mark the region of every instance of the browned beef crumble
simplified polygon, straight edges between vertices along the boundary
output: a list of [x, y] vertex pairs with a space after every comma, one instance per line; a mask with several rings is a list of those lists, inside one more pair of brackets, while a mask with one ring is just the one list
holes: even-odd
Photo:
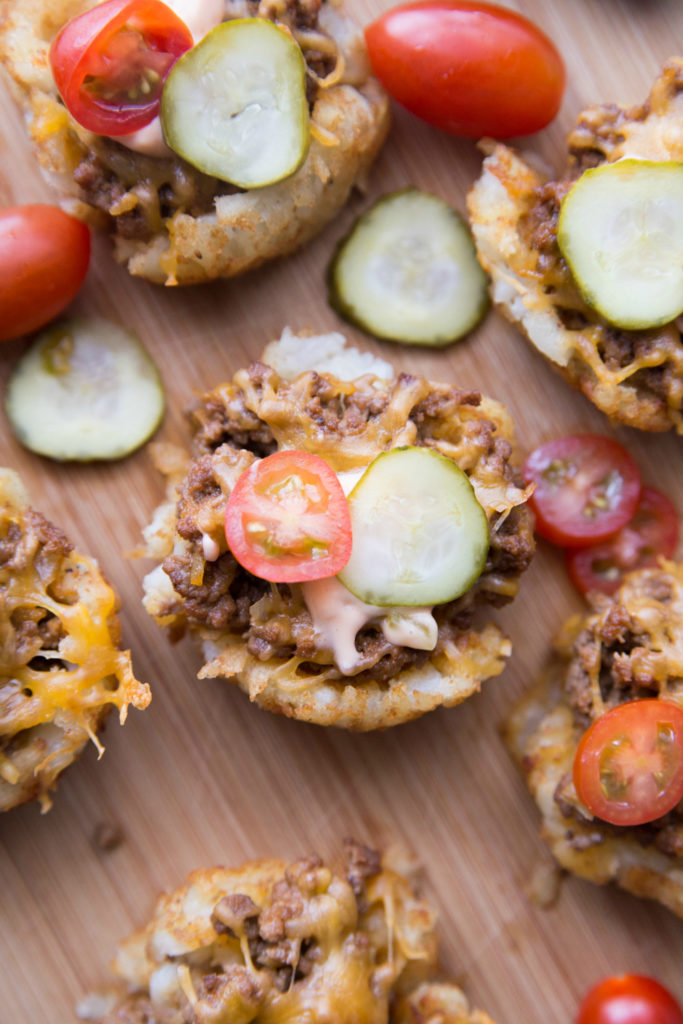
[[343, 841], [347, 859], [346, 877], [357, 898], [362, 895], [367, 879], [377, 874], [381, 869], [381, 859], [379, 853], [375, 850], [346, 837]]

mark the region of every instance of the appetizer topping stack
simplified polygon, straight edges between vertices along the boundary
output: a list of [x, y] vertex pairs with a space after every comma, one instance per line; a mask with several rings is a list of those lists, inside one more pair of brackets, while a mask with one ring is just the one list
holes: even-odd
[[[262, 706], [311, 721], [359, 729], [385, 727], [416, 716], [440, 704], [454, 705], [479, 688], [482, 680], [501, 671], [509, 644], [495, 624], [476, 624], [477, 610], [511, 601], [533, 553], [526, 490], [513, 460], [511, 423], [503, 406], [478, 394], [405, 374], [388, 380], [369, 374], [347, 381], [313, 370], [297, 373], [290, 358], [290, 380], [260, 362], [205, 395], [189, 413], [194, 434], [192, 459], [175, 449], [156, 446], [156, 462], [169, 478], [169, 498], [146, 531], [148, 553], [163, 563], [145, 579], [145, 608], [176, 636], [188, 628], [201, 639], [206, 662], [200, 676], [233, 678]], [[267, 358], [279, 359], [272, 345]]]
[[680, 241], [683, 218], [683, 185], [680, 122], [683, 115], [683, 60], [676, 58], [667, 63], [644, 105], [629, 110], [612, 105], [590, 107], [582, 113], [568, 139], [569, 159], [564, 175], [550, 182], [506, 145], [491, 146], [480, 178], [469, 193], [468, 206], [479, 257], [492, 278], [492, 297], [507, 317], [520, 326], [535, 347], [612, 419], [647, 431], [683, 430], [683, 347], [678, 317], [683, 306]]
[[598, 883], [614, 882], [637, 895], [655, 898], [683, 917], [683, 565], [665, 561], [660, 567], [642, 569], [629, 575], [612, 599], [596, 595], [594, 611], [570, 620], [557, 641], [554, 661], [541, 687], [524, 700], [507, 725], [508, 739], [543, 815], [543, 833], [560, 863], [570, 871]]
[[102, 753], [96, 734], [112, 706], [117, 706], [123, 724], [129, 704], [144, 709], [150, 701], [149, 688], [134, 678], [129, 653], [120, 651], [116, 597], [91, 558], [76, 552], [62, 532], [33, 510], [15, 472], [0, 469], [0, 629], [3, 639], [0, 655], [0, 810], [5, 810], [37, 797], [46, 810], [50, 805], [49, 793], [62, 771], [76, 759], [90, 738]]
[[301, 246], [333, 217], [374, 158], [388, 129], [388, 101], [370, 71], [361, 34], [337, 7], [318, 0], [311, 3], [229, 0], [215, 6], [217, 23], [198, 17], [196, 35], [165, 5], [153, 0], [112, 0], [98, 5], [70, 0], [21, 0], [9, 9], [0, 29], [0, 56], [17, 86], [42, 167], [79, 215], [108, 227], [114, 235], [116, 257], [133, 273], [163, 284], [186, 284], [233, 276]]

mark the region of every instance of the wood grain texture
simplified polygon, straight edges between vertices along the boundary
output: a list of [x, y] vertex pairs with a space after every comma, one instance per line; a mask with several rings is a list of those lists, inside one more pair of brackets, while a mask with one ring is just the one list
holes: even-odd
[[[0, 823], [0, 1022], [61, 1024], [72, 1020], [75, 1001], [103, 982], [116, 941], [143, 921], [160, 889], [176, 886], [195, 867], [270, 855], [294, 858], [313, 850], [333, 857], [347, 833], [379, 847], [397, 841], [411, 846], [423, 862], [425, 891], [440, 908], [443, 972], [463, 982], [470, 997], [500, 1024], [567, 1024], [586, 988], [602, 974], [628, 970], [655, 974], [683, 999], [680, 969], [683, 923], [656, 905], [570, 878], [553, 909], [537, 909], [525, 894], [536, 867], [549, 862], [533, 805], [500, 740], [496, 726], [515, 699], [530, 685], [546, 658], [550, 640], [568, 613], [582, 606], [566, 580], [560, 554], [542, 545], [515, 603], [498, 617], [514, 642], [514, 655], [505, 673], [463, 706], [381, 734], [348, 735], [277, 718], [254, 707], [233, 686], [194, 679], [200, 660], [189, 642], [172, 648], [140, 607], [141, 578], [150, 565], [127, 558], [164, 489], [145, 450], [117, 465], [60, 466], [22, 450], [1, 416], [2, 462], [20, 471], [37, 507], [95, 556], [122, 597], [124, 637], [139, 677], [152, 685], [154, 698], [147, 713], [132, 712], [124, 730], [110, 719], [101, 762], [92, 748], [65, 776], [47, 817], [31, 805], [6, 815]], [[482, 389], [510, 406], [523, 450], [551, 437], [576, 430], [610, 433], [630, 447], [647, 481], [666, 489], [683, 510], [681, 438], [612, 429], [587, 400], [570, 390], [494, 311], [472, 338], [446, 351], [427, 352], [374, 342], [341, 324], [325, 303], [324, 268], [334, 246], [360, 211], [381, 194], [410, 184], [436, 192], [464, 212], [464, 196], [482, 160], [474, 144], [439, 134], [396, 108], [391, 136], [371, 176], [367, 196], [356, 195], [341, 216], [303, 252], [239, 280], [179, 292], [133, 280], [112, 261], [106, 239], [96, 239], [92, 267], [76, 308], [116, 319], [137, 331], [161, 369], [170, 404], [158, 438], [183, 443], [183, 410], [196, 392], [212, 387], [257, 354], [283, 328], [343, 329], [358, 346], [375, 350], [401, 368]], [[558, 42], [567, 61], [568, 87], [560, 115], [549, 129], [524, 144], [554, 166], [561, 166], [563, 138], [581, 107], [595, 101], [639, 102], [683, 32], [683, 5], [677, 0], [522, 0], [514, 6], [535, 20]], [[52, 194], [37, 170], [18, 113], [4, 90], [0, 96], [0, 203], [49, 201]], [[98, 850], [93, 838], [102, 824], [119, 827], [124, 841], [110, 853]], [[391, 5], [387, 0], [347, 0], [361, 22]], [[4, 384], [24, 344], [17, 341], [0, 350], [0, 382]]]

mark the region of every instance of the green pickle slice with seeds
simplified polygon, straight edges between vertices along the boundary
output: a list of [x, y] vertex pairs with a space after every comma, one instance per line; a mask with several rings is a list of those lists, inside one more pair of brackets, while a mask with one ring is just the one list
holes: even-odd
[[276, 182], [293, 174], [305, 160], [310, 142], [309, 110], [305, 90], [306, 67], [302, 51], [293, 38], [265, 18], [246, 18], [226, 22], [216, 27], [175, 63], [164, 85], [161, 108], [162, 128], [167, 145], [199, 170], [244, 189], [257, 188]]
[[683, 163], [625, 159], [585, 171], [562, 201], [558, 226], [558, 243], [585, 301], [613, 325], [626, 329], [647, 329], [670, 322], [683, 312]]
[[488, 520], [466, 475], [454, 461], [432, 449], [420, 447], [400, 447], [381, 454], [370, 465], [349, 495], [353, 540], [352, 556], [337, 578], [357, 597], [368, 604], [383, 606], [426, 606], [445, 603], [458, 597], [468, 590], [483, 571], [489, 547]]
[[6, 409], [10, 423], [18, 439], [30, 450], [57, 460], [91, 461], [122, 458], [142, 445], [153, 433], [161, 421], [165, 402], [162, 384], [155, 364], [135, 336], [120, 326], [99, 318], [79, 317], [60, 322], [41, 332], [14, 368], [7, 388]]
[[429, 346], [444, 346], [462, 337], [476, 326], [488, 308], [487, 278], [478, 261], [469, 229], [458, 213], [437, 196], [411, 188], [386, 196], [360, 217], [340, 246], [328, 270], [328, 301], [344, 318], [377, 337], [399, 342]]

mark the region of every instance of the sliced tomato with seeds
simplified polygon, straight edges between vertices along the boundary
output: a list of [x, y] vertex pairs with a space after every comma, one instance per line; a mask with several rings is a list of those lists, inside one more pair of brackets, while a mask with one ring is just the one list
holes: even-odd
[[144, 127], [158, 114], [163, 83], [176, 59], [193, 46], [193, 38], [186, 24], [161, 0], [107, 0], [68, 21], [51, 44], [49, 56], [55, 84], [67, 108], [77, 122], [90, 131], [111, 136], [124, 135]]
[[634, 460], [618, 442], [602, 435], [574, 435], [553, 440], [539, 447], [528, 456], [523, 468], [524, 479], [536, 487], [530, 503], [536, 515], [536, 531], [546, 539], [565, 547], [583, 547], [605, 539], [615, 533], [629, 521], [634, 513], [641, 491], [640, 473]]
[[577, 748], [573, 768], [573, 779], [578, 797], [593, 815], [612, 824], [626, 826], [640, 825], [659, 818], [676, 806], [683, 797], [683, 708], [672, 701], [661, 699], [644, 699], [624, 703], [608, 711], [594, 722], [582, 736]]
[[606, 541], [580, 549], [569, 549], [566, 554], [566, 564], [571, 580], [579, 591], [584, 594], [595, 591], [611, 595], [620, 587], [626, 573], [656, 565], [660, 556], [670, 559], [676, 551], [679, 535], [679, 523], [677, 511], [668, 497], [653, 488], [644, 487], [634, 515], [627, 525]]
[[239, 478], [229, 497], [225, 514], [225, 531], [228, 544], [236, 560], [253, 575], [274, 582], [300, 582], [333, 576], [342, 569], [350, 557], [352, 540], [350, 514], [346, 497], [336, 474], [324, 460], [310, 453], [296, 450], [282, 450], [254, 463]]

